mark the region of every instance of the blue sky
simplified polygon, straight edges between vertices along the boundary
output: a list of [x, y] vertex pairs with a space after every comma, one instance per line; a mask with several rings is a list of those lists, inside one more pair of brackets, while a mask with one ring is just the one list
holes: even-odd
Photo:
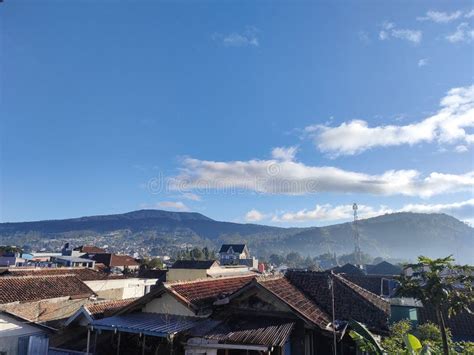
[[2, 222], [62, 218], [125, 212], [142, 208], [197, 211], [219, 220], [298, 226], [329, 224], [350, 219], [351, 203], [358, 202], [362, 218], [393, 211], [447, 212], [469, 222], [474, 220], [473, 174], [474, 77], [474, 15], [471, 1], [316, 1], [312, 2], [196, 1], [77, 1], [6, 1], [0, 5], [2, 85], [1, 130], [1, 181], [0, 218]]

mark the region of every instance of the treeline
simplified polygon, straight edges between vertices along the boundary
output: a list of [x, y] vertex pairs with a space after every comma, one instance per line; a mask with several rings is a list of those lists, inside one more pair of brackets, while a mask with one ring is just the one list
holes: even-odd
[[[273, 265], [278, 266], [285, 265], [291, 268], [304, 268], [316, 270], [319, 269], [326, 269], [341, 265], [348, 263], [355, 264], [356, 262], [356, 256], [354, 253], [346, 254], [338, 256], [334, 253], [325, 253], [312, 258], [309, 256], [303, 257], [299, 252], [291, 252], [286, 255], [273, 254], [268, 258], [268, 262]], [[362, 253], [361, 258], [362, 264], [378, 263], [384, 260], [381, 258], [373, 258], [368, 254]]]
[[217, 255], [215, 250], [212, 250], [207, 247], [199, 248], [196, 247], [192, 249], [180, 250], [179, 250], [176, 255], [176, 259], [181, 260], [213, 260], [217, 259]]

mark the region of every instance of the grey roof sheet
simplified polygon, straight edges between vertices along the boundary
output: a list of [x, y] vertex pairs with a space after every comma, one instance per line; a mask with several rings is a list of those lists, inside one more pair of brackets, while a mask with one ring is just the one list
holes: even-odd
[[203, 318], [181, 316], [165, 314], [139, 312], [109, 317], [97, 320], [92, 323], [92, 326], [97, 329], [110, 330], [116, 330], [129, 333], [140, 333], [153, 336], [161, 337], [165, 337], [169, 335], [176, 334], [188, 329], [192, 328], [203, 322]]

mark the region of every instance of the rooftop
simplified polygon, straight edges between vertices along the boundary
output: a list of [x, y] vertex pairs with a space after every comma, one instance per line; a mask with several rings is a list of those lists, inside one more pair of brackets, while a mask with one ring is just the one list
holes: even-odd
[[16, 302], [29, 302], [64, 297], [69, 297], [73, 299], [84, 298], [88, 298], [95, 294], [92, 290], [78, 278], [73, 275], [64, 275], [56, 276], [33, 276], [11, 277], [0, 277], [0, 304], [4, 304]]
[[211, 330], [203, 325], [194, 331], [191, 335], [198, 336], [217, 341], [222, 344], [242, 344], [261, 345], [270, 347], [275, 346], [283, 346], [290, 335], [295, 325], [294, 321], [279, 318], [261, 317], [246, 317], [240, 316], [238, 317], [231, 317], [223, 321], [219, 321], [209, 320]]
[[71, 275], [75, 276], [82, 281], [86, 281], [101, 280], [111, 278], [117, 279], [120, 278], [124, 278], [124, 276], [112, 276], [102, 272], [99, 272], [89, 268], [79, 268], [75, 267], [73, 268], [35, 268], [25, 269], [11, 268], [0, 273], [0, 277], [11, 276], [19, 277], [26, 276], [52, 276]]
[[112, 314], [135, 301], [138, 298], [128, 298], [130, 299], [118, 300], [110, 300], [98, 301], [91, 303], [85, 304], [84, 307], [91, 315], [95, 319], [99, 319]]
[[142, 334], [160, 337], [167, 337], [178, 333], [182, 331], [187, 330], [196, 326], [204, 321], [202, 318], [194, 317], [187, 317], [167, 314], [149, 313], [140, 312], [114, 316], [94, 321], [92, 324], [95, 329], [112, 330], [117, 330], [122, 332]]
[[304, 294], [301, 290], [296, 287], [285, 277], [280, 277], [276, 278], [261, 278], [257, 279], [257, 282], [296, 311], [298, 313], [323, 329], [326, 329], [330, 321], [329, 315], [322, 309], [311, 299]]
[[219, 264], [214, 260], [177, 260], [172, 266], [172, 268], [177, 269], [208, 269]]
[[165, 284], [167, 288], [180, 296], [187, 303], [197, 308], [211, 306], [218, 298], [227, 296], [233, 293], [250, 282], [256, 276], [254, 275], [246, 276], [230, 277], [207, 280], [201, 280], [185, 282]]
[[84, 245], [73, 249], [84, 253], [92, 254], [99, 253], [106, 253], [106, 250], [92, 245]]
[[223, 244], [220, 249], [219, 253], [223, 253], [227, 252], [230, 247], [232, 247], [233, 251], [238, 253], [242, 253], [244, 250], [246, 246], [246, 244]]
[[[336, 320], [347, 320], [354, 319], [367, 325], [371, 328], [379, 330], [387, 330], [387, 322], [390, 312], [390, 304], [382, 298], [359, 286], [346, 279], [342, 275], [332, 274], [335, 299]], [[328, 314], [332, 314], [332, 301], [331, 290], [329, 286], [329, 279], [330, 273], [326, 272], [294, 271], [290, 271], [286, 275], [289, 281], [296, 287], [304, 293]]]
[[139, 266], [139, 263], [135, 259], [130, 256], [126, 255], [120, 255], [109, 253], [96, 253], [91, 258], [97, 262], [105, 265], [108, 267], [112, 267], [133, 266]]

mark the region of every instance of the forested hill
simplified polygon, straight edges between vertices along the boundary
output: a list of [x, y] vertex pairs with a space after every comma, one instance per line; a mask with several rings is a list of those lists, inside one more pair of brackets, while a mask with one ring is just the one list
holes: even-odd
[[[141, 210], [122, 214], [84, 217], [71, 219], [8, 223], [0, 223], [0, 245], [14, 242], [27, 243], [31, 240], [62, 238], [66, 237], [75, 239], [88, 236], [114, 235], [114, 238], [132, 239], [150, 245], [154, 243], [162, 245], [169, 243], [202, 243], [218, 245], [223, 242], [247, 242], [255, 253], [264, 255], [297, 251], [305, 255], [316, 255], [327, 252], [345, 253], [353, 251], [353, 235], [351, 222], [322, 227], [298, 228], [283, 228], [253, 224], [244, 224], [216, 221], [199, 213], [162, 211], [158, 210]], [[413, 258], [421, 254], [433, 256], [444, 256], [452, 253], [461, 261], [472, 263], [472, 250], [474, 250], [474, 229], [453, 217], [443, 214], [394, 213], [358, 221], [362, 250], [375, 256], [386, 256], [404, 258]]]

